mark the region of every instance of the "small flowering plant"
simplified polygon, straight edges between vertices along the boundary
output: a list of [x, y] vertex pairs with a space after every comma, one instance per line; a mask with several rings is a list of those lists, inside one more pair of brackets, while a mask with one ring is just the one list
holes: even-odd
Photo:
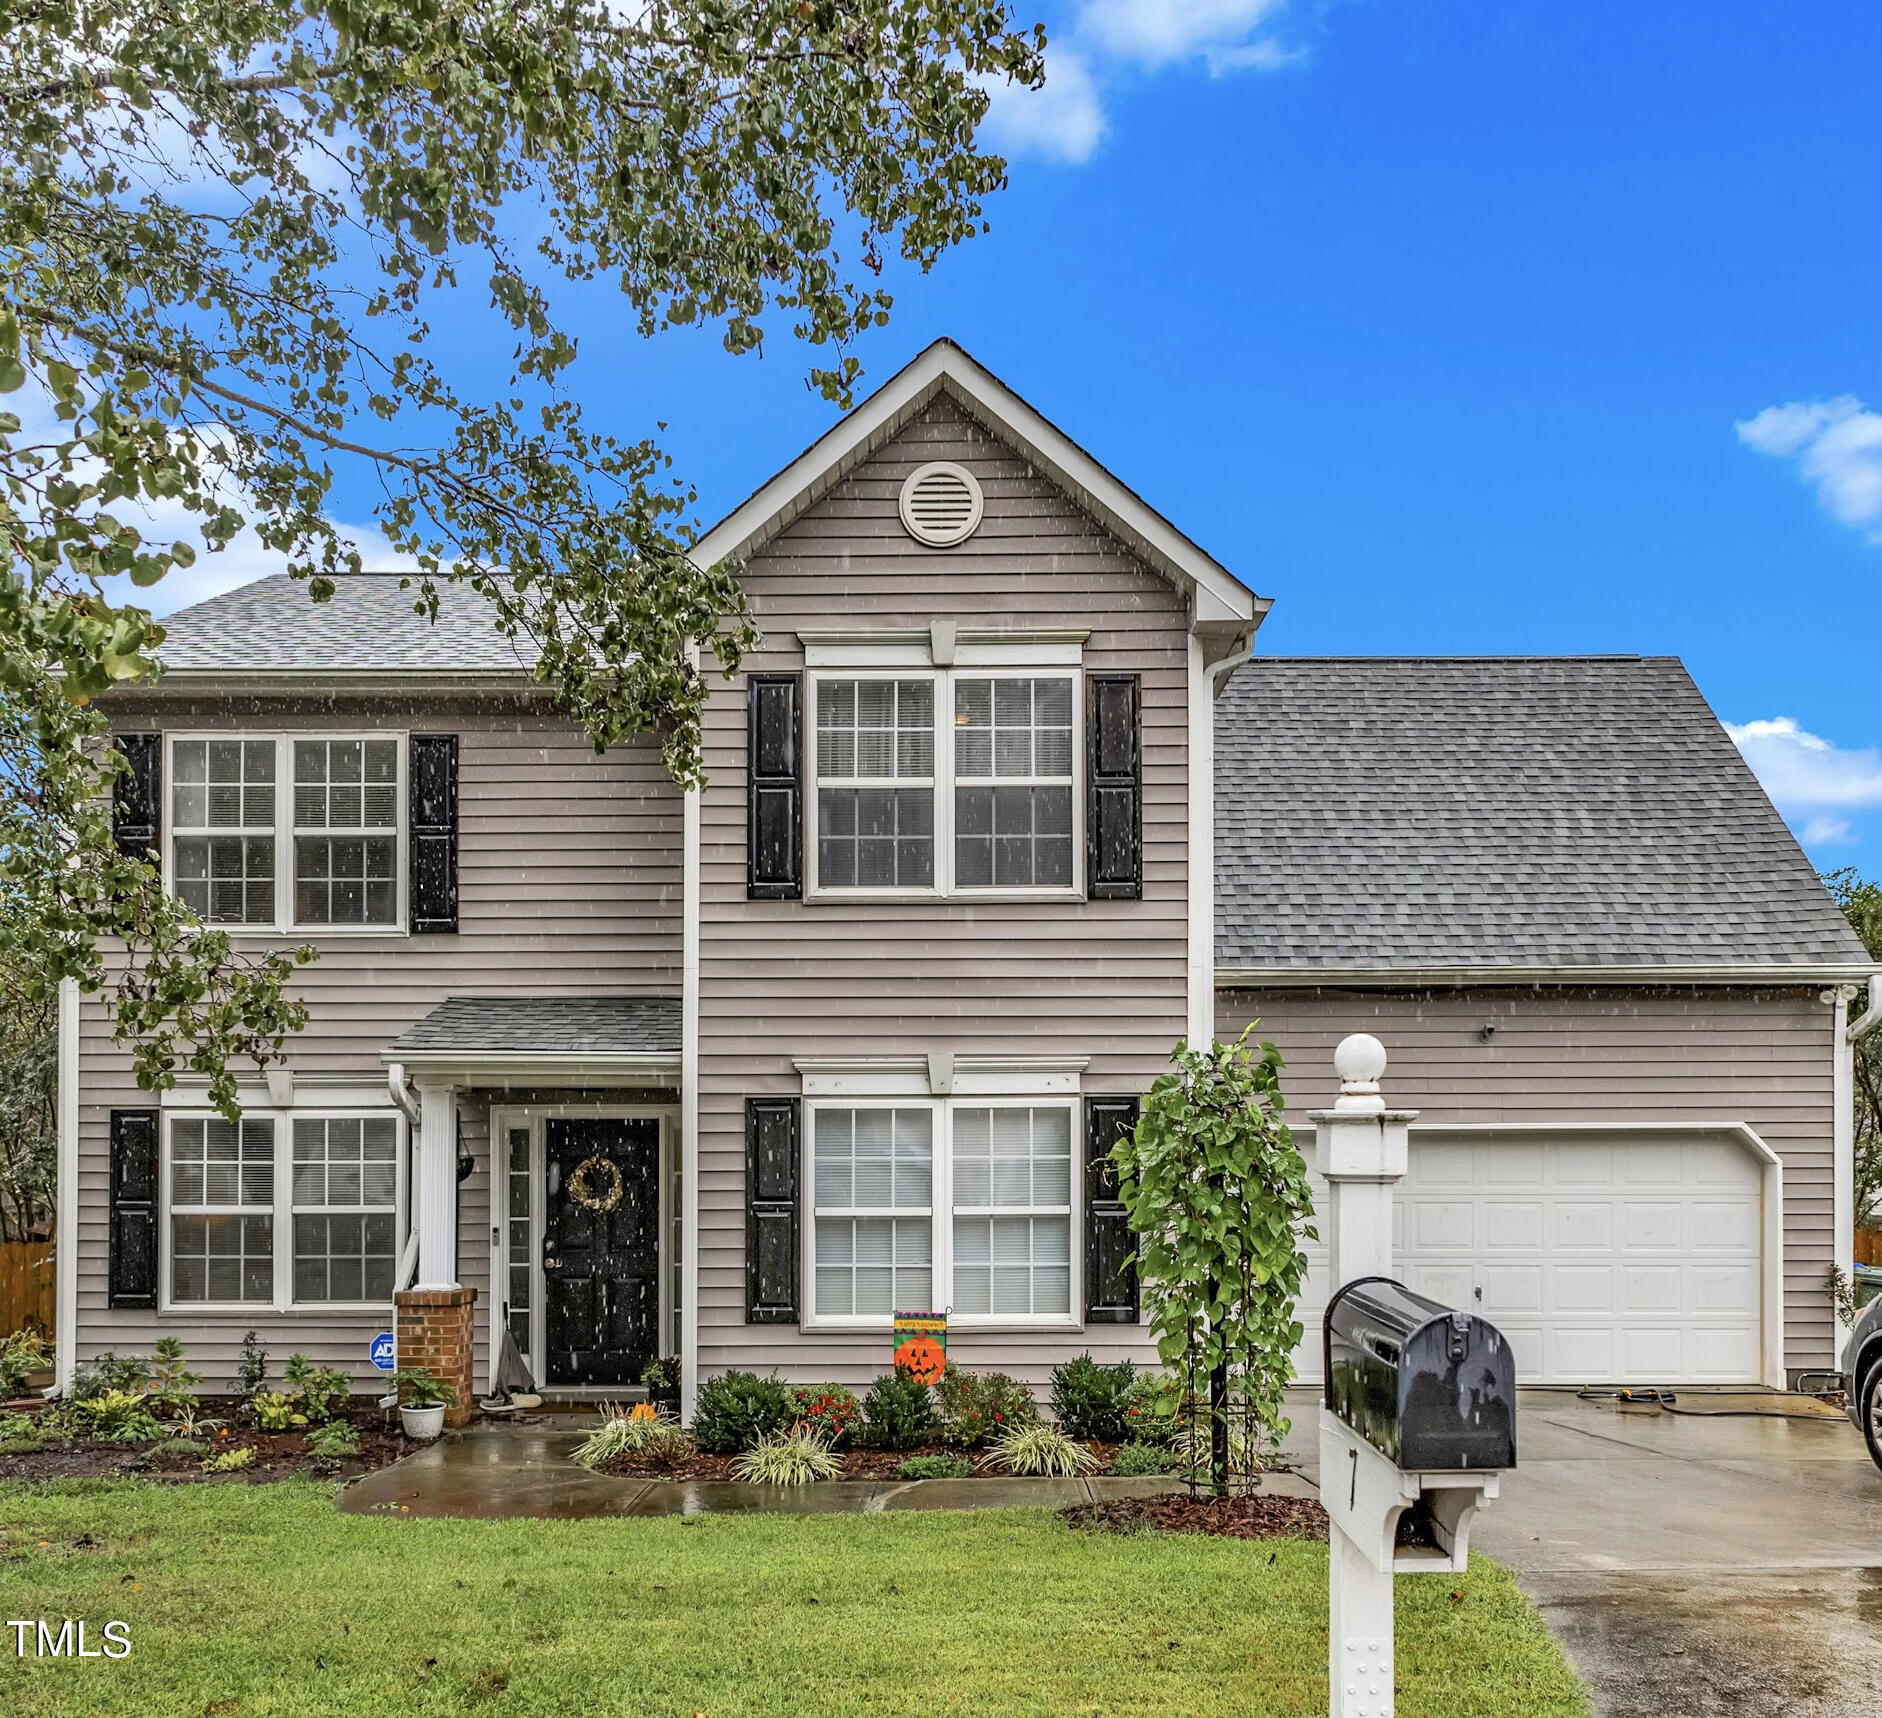
[[791, 1393], [792, 1424], [810, 1428], [832, 1449], [846, 1442], [862, 1417], [861, 1405], [853, 1392], [838, 1383], [793, 1386]]
[[934, 1391], [941, 1422], [941, 1440], [957, 1448], [977, 1448], [990, 1443], [1016, 1427], [1032, 1424], [1038, 1419], [1038, 1410], [1026, 1385], [1000, 1372], [972, 1374], [951, 1363]]

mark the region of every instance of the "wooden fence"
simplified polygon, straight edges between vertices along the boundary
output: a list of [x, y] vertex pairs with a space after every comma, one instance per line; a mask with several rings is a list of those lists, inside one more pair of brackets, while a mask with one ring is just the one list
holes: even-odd
[[0, 1337], [26, 1327], [37, 1327], [49, 1333], [54, 1330], [56, 1314], [56, 1275], [53, 1261], [54, 1243], [50, 1241], [0, 1242]]
[[1858, 1228], [1855, 1232], [1854, 1256], [1857, 1263], [1872, 1266], [1882, 1266], [1882, 1229], [1872, 1228]]

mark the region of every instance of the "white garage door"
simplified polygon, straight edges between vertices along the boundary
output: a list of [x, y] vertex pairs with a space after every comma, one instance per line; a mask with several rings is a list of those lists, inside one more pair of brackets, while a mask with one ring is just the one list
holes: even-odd
[[[1508, 1335], [1521, 1381], [1528, 1383], [1748, 1383], [1761, 1377], [1762, 1163], [1736, 1138], [1716, 1135], [1415, 1135], [1408, 1174], [1398, 1188], [1394, 1226], [1395, 1273], [1411, 1286], [1449, 1305], [1478, 1311]], [[1304, 1380], [1321, 1376], [1320, 1321], [1325, 1299], [1325, 1248], [1309, 1247], [1312, 1272], [1299, 1312], [1306, 1332], [1297, 1366]]]

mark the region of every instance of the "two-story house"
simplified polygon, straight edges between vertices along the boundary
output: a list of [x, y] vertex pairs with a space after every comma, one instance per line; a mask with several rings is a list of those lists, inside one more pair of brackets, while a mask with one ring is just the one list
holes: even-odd
[[1252, 655], [1267, 603], [951, 343], [937, 343], [705, 536], [698, 558], [739, 562], [764, 643], [710, 699], [702, 791], [678, 792], [646, 742], [596, 755], [461, 591], [427, 624], [392, 577], [353, 578], [321, 607], [288, 579], [265, 579], [172, 616], [161, 681], [110, 703], [134, 775], [118, 798], [120, 840], [159, 856], [169, 887], [246, 946], [317, 944], [297, 987], [312, 1013], [281, 1066], [244, 1080], [239, 1126], [209, 1111], [201, 1081], [140, 1093], [98, 1003], [63, 1008], [59, 1244], [61, 1364], [177, 1334], [213, 1386], [228, 1379], [245, 1332], [369, 1379], [368, 1346], [382, 1330], [470, 1392], [486, 1387], [505, 1329], [547, 1390], [620, 1396], [657, 1354], [679, 1354], [686, 1384], [733, 1365], [859, 1384], [886, 1368], [893, 1312], [946, 1310], [953, 1356], [1037, 1381], [1072, 1353], [1153, 1360], [1104, 1156], [1180, 1038], [1230, 1037], [1257, 1016], [1287, 1054], [1295, 1106], [1331, 1095], [1331, 1045], [1360, 1028], [1386, 1042], [1393, 1099], [1420, 1110], [1398, 1244], [1404, 1275], [1503, 1324], [1528, 1381], [1771, 1382], [1833, 1361], [1827, 1274], [1852, 1231], [1848, 1024], [1871, 964], [1684, 671], [1671, 659], [1277, 660]]

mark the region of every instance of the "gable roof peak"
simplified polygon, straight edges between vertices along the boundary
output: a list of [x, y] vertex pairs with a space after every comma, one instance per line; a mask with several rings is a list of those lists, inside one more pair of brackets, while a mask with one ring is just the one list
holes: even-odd
[[941, 336], [701, 537], [692, 554], [701, 567], [748, 558], [790, 525], [854, 469], [898, 435], [938, 398], [949, 397], [989, 430], [1011, 444], [1148, 565], [1189, 597], [1195, 622], [1240, 624], [1251, 633], [1271, 604], [1178, 529], [952, 339]]

